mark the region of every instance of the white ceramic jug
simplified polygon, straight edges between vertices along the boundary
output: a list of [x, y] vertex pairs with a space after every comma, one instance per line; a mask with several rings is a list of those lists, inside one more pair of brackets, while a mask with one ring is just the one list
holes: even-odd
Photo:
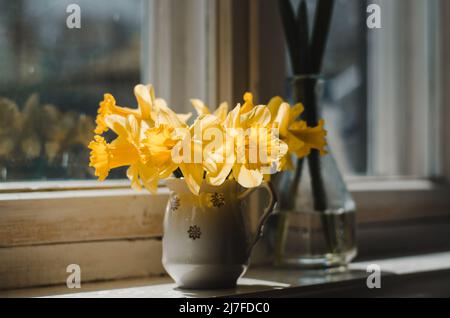
[[198, 196], [191, 193], [183, 179], [167, 179], [167, 185], [171, 191], [167, 206], [164, 221], [163, 254], [163, 265], [166, 270], [180, 288], [197, 289], [230, 288], [235, 286], [238, 278], [244, 274], [246, 270], [251, 251], [261, 235], [263, 225], [273, 209], [276, 201], [274, 192], [271, 186], [265, 182], [261, 186], [268, 191], [268, 204], [261, 216], [255, 233], [250, 227], [250, 222], [241, 204], [241, 202], [258, 188], [244, 189], [236, 181], [228, 180], [223, 185], [216, 187], [204, 183]]

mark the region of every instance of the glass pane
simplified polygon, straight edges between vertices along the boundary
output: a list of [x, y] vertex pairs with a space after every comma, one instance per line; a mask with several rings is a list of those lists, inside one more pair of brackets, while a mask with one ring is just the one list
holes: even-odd
[[[366, 61], [367, 43], [367, 32], [365, 11], [366, 7], [365, 1], [357, 0], [336, 0], [322, 71], [323, 85], [322, 116], [325, 118], [328, 132], [328, 141], [339, 165], [345, 174], [366, 174], [368, 169], [367, 162], [368, 149], [367, 144], [367, 84], [366, 79], [367, 65]], [[313, 27], [312, 22], [315, 12], [316, 0], [307, 0], [310, 31]], [[296, 9], [299, 4], [300, 0], [295, 0], [291, 2]]]
[[[329, 144], [341, 168], [345, 174], [364, 174], [368, 171], [367, 160], [368, 151], [367, 132], [367, 116], [368, 112], [367, 101], [367, 73], [366, 55], [367, 49], [366, 2], [359, 0], [340, 0], [336, 1], [327, 50], [323, 66], [324, 86], [324, 95], [323, 114], [327, 124]], [[309, 7], [313, 8], [312, 2]]]
[[[435, 127], [437, 110], [438, 91], [436, 85], [439, 63], [436, 52], [438, 34], [439, 0], [378, 0], [381, 16], [381, 28], [369, 28], [366, 21], [370, 15], [367, 10], [372, 1], [352, 0], [336, 0], [333, 15], [322, 72], [324, 79], [324, 100], [322, 104], [322, 110], [327, 126], [329, 143], [342, 171], [347, 175], [380, 176], [406, 176], [425, 177], [438, 174], [436, 160], [438, 138]], [[307, 0], [311, 29], [317, 0]], [[297, 7], [301, 0], [292, 0], [293, 7]]]
[[441, 80], [439, 74], [441, 67], [438, 49], [440, 45], [439, 18], [443, 1], [437, 0], [379, 0], [382, 18], [382, 28], [368, 31], [368, 79], [370, 115], [369, 119], [370, 147], [370, 173], [376, 175], [403, 175], [421, 177], [438, 176], [437, 154], [439, 135], [437, 124], [440, 120], [438, 116], [439, 84]]
[[[91, 138], [97, 107], [105, 92], [111, 92], [123, 105], [135, 105], [132, 89], [140, 80], [141, 24], [142, 0], [125, 1], [121, 0], [79, 0], [81, 28], [68, 28], [67, 19], [74, 11], [66, 12], [71, 0], [0, 0], [0, 181], [55, 179], [81, 179], [93, 177], [92, 170], [87, 167], [89, 153], [86, 146]], [[111, 177], [118, 176], [123, 177], [123, 171], [116, 171]]]

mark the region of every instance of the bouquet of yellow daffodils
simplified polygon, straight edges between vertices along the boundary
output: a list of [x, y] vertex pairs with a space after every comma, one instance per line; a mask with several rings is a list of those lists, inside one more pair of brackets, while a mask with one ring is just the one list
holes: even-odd
[[[324, 122], [320, 121], [317, 127], [308, 127], [305, 121], [299, 119], [304, 107], [300, 103], [292, 107], [279, 97], [275, 97], [266, 105], [254, 105], [252, 94], [246, 92], [242, 105], [238, 104], [230, 111], [227, 103], [222, 103], [215, 111], [211, 111], [202, 101], [196, 99], [190, 100], [198, 115], [191, 125], [186, 124], [192, 114], [176, 114], [162, 98], [156, 98], [152, 85], [137, 85], [134, 90], [138, 105], [136, 109], [119, 106], [111, 94], [105, 94], [98, 111], [94, 139], [88, 146], [91, 151], [90, 158], [90, 166], [95, 168], [95, 175], [101, 180], [105, 180], [111, 169], [128, 166], [127, 174], [133, 188], [140, 189], [144, 187], [151, 192], [156, 192], [159, 180], [170, 177], [174, 173], [183, 177], [189, 188], [194, 194], [198, 194], [203, 181], [218, 187], [227, 179], [233, 179], [246, 188], [257, 187], [272, 174], [282, 170], [292, 168], [291, 156], [295, 155], [300, 158], [308, 155], [312, 149], [318, 149], [323, 155], [326, 146]], [[110, 144], [102, 135], [110, 129], [115, 133], [116, 137]]]

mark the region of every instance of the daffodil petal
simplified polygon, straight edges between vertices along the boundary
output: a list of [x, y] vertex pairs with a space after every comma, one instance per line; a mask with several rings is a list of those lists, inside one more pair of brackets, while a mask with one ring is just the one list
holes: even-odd
[[155, 193], [157, 189], [159, 179], [159, 175], [158, 170], [151, 166], [142, 164], [138, 165], [139, 176], [142, 182], [142, 183], [147, 190], [152, 193]]
[[147, 120], [151, 118], [151, 114], [153, 106], [154, 95], [153, 88], [151, 85], [144, 85], [140, 84], [135, 86], [134, 91], [135, 96], [138, 102], [138, 104], [140, 112], [142, 119]]
[[324, 120], [320, 120], [318, 126], [314, 127], [307, 127], [306, 122], [294, 122], [289, 129], [293, 136], [302, 141], [305, 145], [303, 151], [298, 150], [295, 154], [300, 154], [304, 156], [309, 154], [310, 149], [317, 149], [322, 155], [326, 154], [325, 148], [327, 144], [326, 139], [327, 132], [324, 128]]
[[183, 163], [179, 165], [182, 172], [186, 183], [191, 192], [195, 194], [198, 194], [200, 190], [201, 185], [203, 181], [203, 176], [204, 172], [203, 168], [201, 164]]
[[160, 125], [162, 124], [169, 125], [176, 128], [178, 127], [182, 127], [186, 126], [184, 122], [180, 120], [176, 113], [171, 110], [163, 99], [156, 99], [155, 101], [155, 105], [158, 111], [157, 114], [156, 125]]
[[254, 106], [253, 101], [253, 96], [250, 92], [246, 92], [244, 95], [244, 104], [242, 105], [241, 114], [247, 113], [248, 112], [252, 110]]
[[288, 132], [289, 120], [290, 106], [286, 103], [282, 103], [279, 108], [275, 118], [273, 122], [278, 126], [280, 136], [286, 136]]
[[126, 127], [126, 123], [127, 119], [125, 117], [117, 115], [110, 115], [105, 117], [105, 122], [108, 128], [109, 128], [114, 131], [117, 135], [122, 135], [127, 136], [128, 132]]
[[228, 114], [224, 122], [224, 126], [228, 128], [239, 128], [240, 126], [240, 114], [241, 106], [240, 104], [236, 104], [238, 105], [230, 112]]
[[141, 190], [142, 188], [142, 186], [139, 180], [139, 173], [137, 168], [135, 165], [131, 165], [127, 170], [126, 175], [127, 173], [127, 176], [131, 182], [131, 187], [136, 190]]
[[280, 170], [283, 171], [287, 170], [291, 170], [294, 168], [291, 155], [289, 154], [287, 154], [281, 159], [280, 164]]
[[289, 124], [291, 124], [295, 121], [298, 120], [299, 116], [304, 112], [304, 108], [303, 104], [299, 103], [295, 105], [290, 109], [289, 120]]
[[100, 104], [98, 111], [98, 114], [95, 121], [96, 125], [94, 132], [98, 135], [102, 134], [108, 130], [105, 120], [106, 116], [113, 115], [119, 115], [125, 117], [131, 114], [137, 116], [138, 116], [138, 111], [136, 110], [116, 105], [116, 101], [114, 97], [110, 94], [104, 94], [104, 100]]
[[109, 161], [109, 153], [108, 146], [104, 138], [100, 136], [96, 135], [93, 141], [89, 144], [88, 148], [91, 149], [90, 158], [90, 166], [95, 168], [95, 174], [101, 182], [106, 179], [108, 175], [110, 170]]
[[259, 170], [255, 169], [248, 169], [243, 165], [235, 165], [236, 169], [236, 172], [233, 168], [233, 174], [238, 183], [242, 186], [246, 188], [250, 188], [257, 187], [262, 183], [263, 179], [263, 175]]
[[221, 185], [227, 178], [230, 174], [231, 171], [233, 167], [233, 163], [225, 163], [218, 166], [217, 173], [213, 174], [214, 173], [208, 173], [207, 176], [207, 182], [212, 185], [217, 186]]
[[253, 107], [252, 110], [246, 113], [241, 115], [241, 123], [246, 123], [246, 128], [253, 126], [263, 127], [267, 127], [271, 120], [271, 116], [270, 112], [265, 106], [261, 105], [255, 107]]
[[189, 113], [183, 114], [176, 114], [178, 118], [181, 122], [185, 123], [192, 117], [192, 113], [190, 111]]
[[221, 121], [223, 121], [225, 120], [227, 116], [228, 110], [229, 107], [227, 102], [222, 102], [219, 107], [215, 110], [213, 114], [218, 117]]
[[199, 116], [201, 115], [210, 114], [210, 110], [209, 109], [204, 103], [204, 102], [199, 99], [191, 99], [191, 103]]
[[282, 98], [278, 96], [274, 96], [269, 102], [267, 106], [271, 114], [272, 118], [275, 118], [278, 112], [278, 110], [282, 103], [284, 102]]

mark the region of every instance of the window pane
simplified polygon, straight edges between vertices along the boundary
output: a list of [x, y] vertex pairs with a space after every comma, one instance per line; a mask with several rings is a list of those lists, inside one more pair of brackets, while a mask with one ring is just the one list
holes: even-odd
[[404, 175], [426, 177], [438, 174], [437, 165], [438, 119], [437, 106], [439, 93], [438, 88], [438, 72], [440, 65], [438, 54], [439, 39], [439, 10], [440, 0], [379, 0], [382, 16], [382, 29], [369, 31], [368, 66], [370, 116], [369, 120], [371, 173], [375, 175]]
[[[347, 175], [392, 176], [405, 176], [426, 177], [438, 174], [437, 167], [437, 102], [439, 94], [436, 83], [439, 66], [439, 61], [437, 57], [439, 13], [439, 0], [381, 0], [373, 1], [351, 0], [336, 0], [334, 13], [323, 66], [324, 86], [322, 109], [327, 124], [329, 143], [342, 171]], [[377, 3], [381, 9], [382, 29], [369, 29], [366, 23], [368, 17], [367, 8], [370, 3]], [[311, 23], [317, 1], [307, 0]], [[291, 0], [294, 6], [298, 6], [299, 0]]]
[[[74, 1], [66, 0], [0, 0], [0, 181], [43, 179], [92, 178], [92, 170], [87, 167], [89, 153], [86, 146], [90, 139], [98, 104], [105, 92], [111, 92], [123, 105], [136, 105], [132, 93], [133, 86], [140, 81], [141, 17], [143, 1], [139, 0], [126, 1], [120, 0], [82, 0], [76, 1], [80, 8], [81, 28], [68, 28], [66, 21], [72, 11], [67, 13], [67, 7]], [[112, 176], [123, 176], [123, 171], [117, 171]]]
[[[0, 181], [43, 179], [75, 179], [93, 178], [92, 170], [87, 167], [88, 153], [86, 145], [89, 141], [98, 104], [105, 92], [113, 93], [120, 105], [134, 107], [136, 103], [132, 91], [135, 84], [142, 81], [153, 83], [159, 97], [164, 97], [177, 112], [192, 111], [188, 98], [201, 98], [211, 105], [217, 104], [216, 43], [215, 2], [206, 0], [116, 0], [76, 1], [81, 9], [81, 29], [71, 29], [66, 26], [68, 0], [0, 0]], [[390, 176], [395, 175], [429, 176], [433, 171], [437, 140], [433, 123], [438, 93], [434, 84], [439, 61], [435, 59], [438, 0], [376, 0], [382, 10], [382, 29], [369, 30], [366, 25], [368, 0], [337, 0], [323, 68], [324, 88], [323, 116], [326, 120], [331, 148], [343, 172], [348, 175]], [[314, 15], [316, 0], [307, 0], [311, 19]], [[124, 170], [112, 171], [111, 177], [124, 177]], [[269, 25], [280, 21], [267, 20]], [[296, 7], [299, 0], [291, 0]]]
[[[367, 67], [366, 58], [367, 48], [366, 5], [365, 1], [357, 0], [340, 0], [336, 1], [327, 50], [323, 65], [324, 87], [324, 95], [323, 114], [326, 120], [329, 132], [328, 137], [331, 148], [345, 174], [366, 174], [368, 170], [368, 145], [367, 134], [368, 130], [367, 121], [368, 110], [367, 101]], [[314, 7], [310, 0], [310, 8]]]

